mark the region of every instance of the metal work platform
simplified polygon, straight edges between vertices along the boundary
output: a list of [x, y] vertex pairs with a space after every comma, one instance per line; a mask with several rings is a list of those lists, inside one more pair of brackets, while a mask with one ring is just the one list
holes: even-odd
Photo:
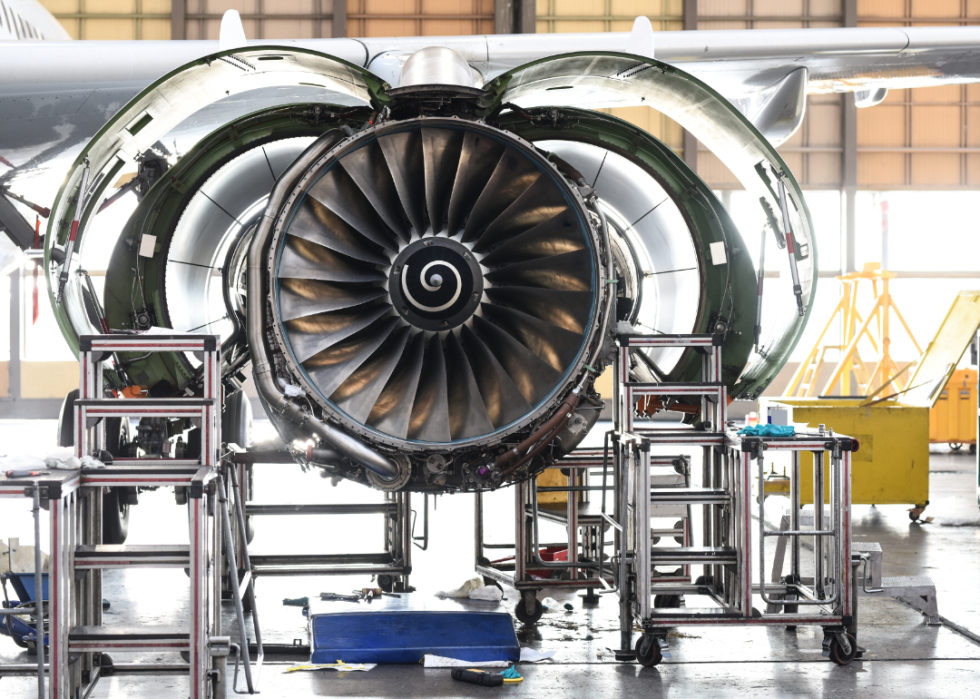
[[[245, 526], [241, 508], [229, 503], [225, 480], [234, 494], [238, 489], [235, 471], [221, 464], [221, 399], [219, 338], [207, 335], [100, 336], [80, 337], [80, 395], [74, 406], [74, 454], [80, 459], [93, 456], [104, 460], [104, 466], [51, 472], [28, 482], [0, 477], [0, 496], [28, 496], [44, 504], [50, 512], [48, 634], [50, 652], [49, 673], [52, 697], [68, 699], [87, 694], [103, 674], [188, 674], [192, 699], [225, 695], [225, 659], [234, 650], [243, 667], [247, 693], [255, 693], [257, 678], [246, 647], [238, 648], [221, 630], [222, 555], [227, 556], [227, 570], [243, 570], [243, 576], [229, 575], [240, 638], [246, 638], [242, 598], [246, 598], [254, 609], [254, 593], [247, 551], [239, 561], [232, 542], [232, 511], [241, 537]], [[102, 616], [102, 570], [133, 567], [184, 567], [189, 575], [190, 610], [186, 626], [105, 626]], [[107, 545], [102, 543], [102, 490], [128, 486], [172, 486], [186, 489], [190, 541], [152, 546]], [[175, 349], [200, 353], [203, 396], [176, 399], [120, 399], [104, 392], [101, 361], [118, 352], [166, 352]], [[104, 450], [106, 417], [187, 417], [200, 424], [202, 439], [199, 456], [190, 459], [148, 458], [115, 459]], [[186, 663], [118, 663], [107, 654], [148, 651], [182, 652]], [[256, 668], [262, 664], [261, 635], [253, 608], [253, 628], [259, 651]], [[43, 689], [43, 644], [38, 644], [39, 689]]]
[[[355, 515], [379, 515], [384, 548], [380, 551], [328, 554], [255, 554], [250, 556], [254, 576], [355, 575], [375, 575], [379, 587], [388, 592], [408, 591], [412, 565], [412, 500], [410, 492], [385, 492], [383, 502], [365, 503], [262, 503], [249, 500], [245, 491], [248, 476], [245, 469], [255, 464], [271, 465], [281, 464], [295, 467], [296, 462], [287, 450], [242, 450], [233, 448], [227, 459], [236, 467], [240, 487], [239, 500], [244, 503], [245, 515], [250, 518], [296, 515], [341, 517]], [[235, 537], [236, 550], [241, 556], [247, 547], [244, 538]]]
[[[646, 666], [656, 665], [668, 651], [667, 629], [685, 625], [777, 624], [787, 626], [814, 625], [824, 628], [824, 650], [837, 664], [847, 664], [857, 653], [855, 614], [856, 604], [850, 556], [850, 451], [857, 446], [850, 438], [828, 432], [781, 438], [740, 436], [727, 427], [727, 397], [721, 379], [721, 338], [708, 336], [621, 336], [617, 360], [615, 460], [619, 488], [616, 516], [624, 544], [618, 549], [617, 573], [622, 643], [616, 657], [624, 660], [634, 658]], [[685, 384], [636, 384], [630, 379], [630, 352], [649, 346], [681, 348], [702, 352], [702, 383]], [[765, 498], [758, 499], [758, 530], [753, 538], [753, 479], [764, 481], [763, 455], [770, 450], [792, 452], [794, 466], [788, 482], [792, 513], [789, 529], [771, 531], [765, 527]], [[703, 448], [702, 485], [680, 489], [663, 489], [653, 482], [657, 449], [672, 447], [681, 439]], [[664, 548], [651, 533], [650, 519], [655, 506], [679, 503], [702, 509], [700, 545]], [[641, 410], [637, 399], [652, 396], [660, 399], [700, 397], [698, 419], [686, 435], [640, 423], [647, 410]], [[798, 519], [800, 500], [799, 453], [814, 453], [814, 490], [829, 500], [829, 519], [819, 510], [811, 528], [803, 529]], [[791, 541], [791, 572], [774, 583], [766, 581], [766, 539], [773, 537]], [[703, 572], [692, 584], [670, 584], [656, 576], [656, 566], [667, 564], [701, 566]], [[800, 565], [800, 538], [813, 538], [817, 543], [814, 558], [815, 579], [807, 586], [802, 579]], [[634, 625], [642, 627], [642, 636], [633, 644]]]

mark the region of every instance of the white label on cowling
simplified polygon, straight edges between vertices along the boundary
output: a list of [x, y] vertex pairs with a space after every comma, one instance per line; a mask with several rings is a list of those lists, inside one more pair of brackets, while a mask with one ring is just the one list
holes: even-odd
[[713, 265], [727, 264], [727, 260], [724, 242], [714, 242], [710, 244], [710, 252]]
[[156, 240], [156, 236], [149, 234], [142, 234], [139, 250], [139, 255], [143, 257], [152, 258], [154, 255]]

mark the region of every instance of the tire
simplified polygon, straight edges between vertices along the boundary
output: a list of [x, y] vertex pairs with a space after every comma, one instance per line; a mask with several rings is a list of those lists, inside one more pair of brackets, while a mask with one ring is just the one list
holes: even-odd
[[[133, 487], [115, 487], [103, 495], [103, 543], [117, 545], [125, 544], [128, 534], [128, 528], [132, 502], [136, 500], [137, 490]], [[123, 456], [124, 448], [130, 440], [130, 427], [128, 418], [105, 418], [105, 446], [107, 451], [114, 456]]]
[[102, 539], [104, 544], [121, 545], [127, 540], [130, 512], [130, 505], [126, 503], [120, 488], [114, 488], [103, 495], [103, 526]]
[[655, 595], [654, 600], [654, 608], [680, 608], [682, 605], [682, 597], [679, 595]]
[[635, 648], [637, 662], [646, 667], [653, 667], [659, 664], [663, 658], [658, 640], [654, 639], [645, 655], [640, 652], [643, 644], [644, 638], [642, 637], [636, 641]]
[[[252, 446], [252, 429], [253, 417], [251, 403], [242, 389], [226, 397], [222, 417], [222, 442], [229, 444], [235, 444], [243, 448], [248, 448]], [[253, 465], [246, 465], [244, 489], [246, 502], [252, 499], [253, 473]], [[255, 534], [253, 518], [246, 515], [246, 542], [251, 543]]]
[[525, 603], [522, 598], [516, 606], [514, 612], [518, 620], [524, 624], [529, 625], [534, 625], [539, 621], [543, 614], [544, 609], [540, 600], [535, 599], [535, 605], [533, 614], [528, 615], [526, 609]]
[[855, 637], [848, 633], [846, 635], [851, 647], [850, 654], [844, 655], [835, 635], [831, 640], [830, 653], [831, 660], [836, 664], [840, 666], [847, 666], [853, 661], [857, 653], [857, 643]]

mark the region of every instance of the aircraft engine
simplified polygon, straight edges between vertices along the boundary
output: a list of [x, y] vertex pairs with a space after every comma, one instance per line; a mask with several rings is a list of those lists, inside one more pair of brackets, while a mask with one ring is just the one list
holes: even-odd
[[[622, 54], [569, 54], [522, 66], [484, 83], [449, 49], [424, 49], [406, 60], [400, 87], [392, 88], [366, 70], [329, 56], [296, 48], [251, 47], [224, 52], [180, 68], [151, 86], [116, 115], [78, 157], [57, 199], [46, 239], [46, 275], [61, 329], [73, 347], [81, 334], [170, 330], [220, 334], [226, 392], [240, 389], [248, 362], [264, 409], [297, 462], [385, 490], [447, 491], [491, 489], [531, 477], [578, 446], [613, 396], [596, 381], [614, 359], [617, 333], [712, 333], [723, 346], [722, 376], [732, 397], [754, 398], [769, 384], [799, 339], [815, 287], [815, 250], [809, 216], [800, 189], [777, 152], [734, 107], [695, 78], [652, 59]], [[755, 198], [762, 245], [781, 251], [788, 268], [759, 295], [756, 271], [740, 231], [720, 200], [674, 151], [642, 129], [598, 109], [626, 105], [652, 106], [694, 134]], [[193, 395], [201, 387], [200, 361], [190, 353], [107, 358], [107, 388], [131, 395]], [[693, 350], [651, 348], [634, 354], [629, 370], [640, 381], [685, 381], [698, 377], [702, 358]], [[111, 185], [135, 170], [138, 200], [113, 229]], [[703, 430], [696, 402], [621, 406], [648, 415], [668, 408]]]

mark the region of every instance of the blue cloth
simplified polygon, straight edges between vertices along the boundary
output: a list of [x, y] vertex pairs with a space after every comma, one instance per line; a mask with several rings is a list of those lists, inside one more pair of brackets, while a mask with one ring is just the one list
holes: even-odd
[[512, 666], [503, 672], [502, 671], [502, 676], [506, 679], [520, 679], [521, 675], [516, 672], [515, 668]]
[[739, 431], [737, 435], [771, 437], [790, 437], [795, 435], [795, 426], [788, 426], [768, 424], [763, 425], [749, 426]]

